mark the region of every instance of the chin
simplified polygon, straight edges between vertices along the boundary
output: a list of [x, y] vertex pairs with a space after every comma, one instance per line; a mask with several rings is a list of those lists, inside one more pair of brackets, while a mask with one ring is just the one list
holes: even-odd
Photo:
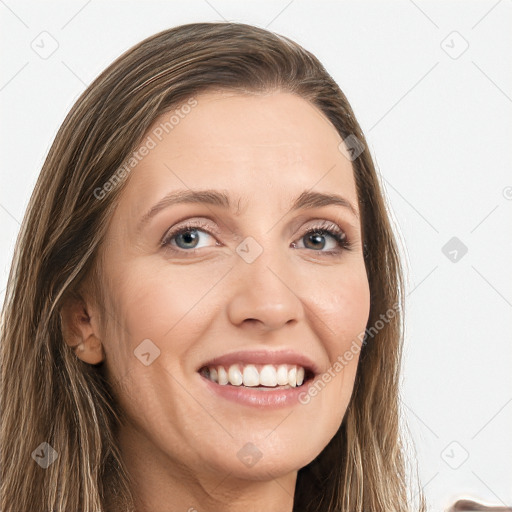
[[[203, 461], [213, 471], [224, 475], [230, 474], [234, 477], [249, 480], [266, 480], [282, 477], [291, 473], [296, 472], [316, 458], [330, 441], [331, 437], [320, 439], [313, 439], [302, 432], [297, 436], [286, 437], [287, 432], [283, 432], [283, 437], [271, 439], [263, 436], [245, 436], [243, 441], [234, 439], [227, 445], [225, 441], [204, 449], [201, 453]], [[205, 458], [206, 452], [210, 452], [210, 457]]]

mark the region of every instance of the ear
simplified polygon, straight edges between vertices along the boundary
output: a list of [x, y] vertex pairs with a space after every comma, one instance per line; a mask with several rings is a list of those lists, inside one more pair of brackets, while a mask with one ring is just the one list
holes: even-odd
[[87, 363], [94, 365], [104, 361], [104, 353], [102, 344], [95, 331], [92, 326], [90, 313], [83, 299], [79, 295], [67, 298], [60, 310], [61, 326], [64, 340], [68, 346], [73, 347], [75, 353], [78, 358]]

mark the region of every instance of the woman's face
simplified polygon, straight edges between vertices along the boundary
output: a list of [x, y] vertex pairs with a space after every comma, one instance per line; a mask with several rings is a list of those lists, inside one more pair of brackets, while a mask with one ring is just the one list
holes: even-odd
[[[358, 347], [369, 317], [369, 287], [363, 258], [358, 203], [352, 165], [338, 147], [342, 139], [320, 111], [303, 99], [291, 94], [250, 95], [211, 93], [200, 95], [171, 123], [169, 113], [158, 119], [144, 140], [147, 150], [133, 169], [111, 221], [103, 248], [103, 272], [107, 298], [98, 314], [107, 322], [97, 327], [105, 352], [107, 369], [128, 421], [121, 429], [125, 445], [168, 471], [230, 475], [253, 480], [288, 474], [306, 465], [321, 452], [339, 428], [351, 395], [358, 362]], [[201, 202], [175, 200], [191, 197], [193, 192], [208, 191]], [[333, 203], [320, 195], [339, 195], [346, 202]], [[305, 367], [305, 383], [294, 387], [294, 376], [300, 378]], [[335, 238], [339, 235], [350, 245], [346, 248]], [[229, 208], [216, 194], [229, 200]], [[188, 231], [175, 232], [189, 223]]]

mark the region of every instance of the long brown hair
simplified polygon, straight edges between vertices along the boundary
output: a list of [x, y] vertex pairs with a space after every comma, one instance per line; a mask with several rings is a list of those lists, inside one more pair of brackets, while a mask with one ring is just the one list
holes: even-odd
[[[2, 315], [1, 348], [2, 381], [1, 386], [1, 507], [4, 512], [54, 511], [59, 512], [117, 512], [133, 510], [133, 496], [114, 434], [122, 416], [101, 365], [89, 365], [79, 360], [63, 340], [59, 311], [67, 297], [78, 294], [82, 283], [97, 283], [101, 273], [98, 256], [108, 222], [126, 180], [112, 180], [141, 142], [156, 118], [203, 92], [216, 89], [249, 92], [286, 91], [312, 102], [331, 122], [344, 140], [353, 135], [366, 148], [365, 138], [346, 97], [315, 56], [287, 38], [241, 23], [194, 23], [162, 31], [129, 49], [100, 74], [79, 98], [64, 121], [47, 156], [29, 204], [16, 245]], [[361, 215], [365, 262], [372, 297], [368, 327], [372, 327], [391, 309], [396, 313], [366, 338], [361, 354], [352, 397], [339, 431], [315, 460], [299, 471], [293, 511], [314, 512], [410, 511], [407, 474], [400, 422], [399, 382], [403, 326], [403, 278], [399, 255], [383, 193], [368, 149], [352, 161]], [[34, 461], [33, 450], [47, 450], [46, 443], [56, 451], [59, 457], [45, 470]], [[106, 194], [104, 184], [111, 183]]]

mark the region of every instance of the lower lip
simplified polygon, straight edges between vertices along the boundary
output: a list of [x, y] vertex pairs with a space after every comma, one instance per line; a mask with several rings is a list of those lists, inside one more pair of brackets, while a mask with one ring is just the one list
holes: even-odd
[[226, 399], [236, 403], [263, 409], [278, 409], [293, 406], [301, 403], [298, 398], [307, 394], [309, 387], [314, 379], [310, 379], [299, 387], [286, 389], [264, 390], [248, 387], [228, 385], [220, 385], [200, 375], [201, 379], [204, 381], [211, 391]]

